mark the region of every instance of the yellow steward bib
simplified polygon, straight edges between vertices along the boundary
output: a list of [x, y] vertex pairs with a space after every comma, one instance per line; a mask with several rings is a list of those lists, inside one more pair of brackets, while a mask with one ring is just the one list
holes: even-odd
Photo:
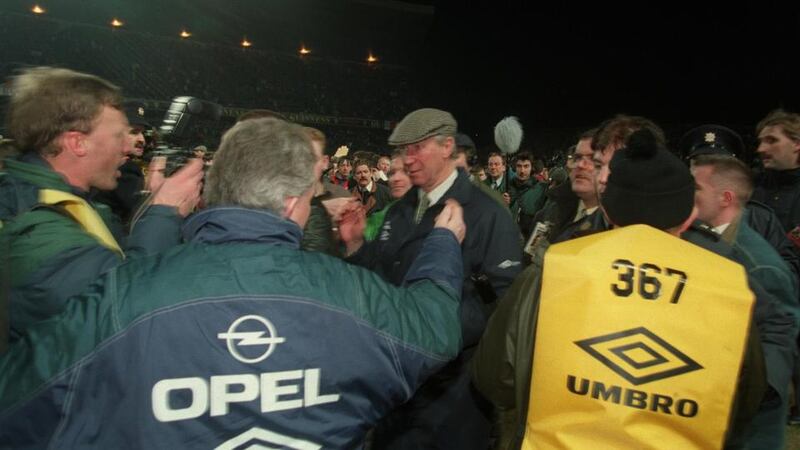
[[552, 246], [545, 257], [527, 422], [522, 449], [694, 449], [721, 448], [728, 423], [754, 304], [743, 267], [713, 253], [646, 225], [630, 226]]

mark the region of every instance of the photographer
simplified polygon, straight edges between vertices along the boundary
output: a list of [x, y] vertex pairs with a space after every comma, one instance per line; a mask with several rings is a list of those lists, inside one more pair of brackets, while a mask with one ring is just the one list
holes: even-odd
[[179, 243], [182, 218], [194, 208], [199, 196], [202, 174], [202, 162], [193, 161], [172, 177], [160, 181], [147, 209], [124, 242], [108, 206], [92, 202], [91, 189], [112, 190], [116, 188], [121, 166], [129, 156], [128, 122], [121, 109], [122, 97], [117, 87], [98, 77], [69, 70], [43, 67], [28, 70], [15, 78], [7, 114], [8, 128], [22, 152], [17, 158], [5, 160], [5, 172], [0, 175], [0, 271], [4, 285], [0, 288], [10, 296], [10, 329], [12, 341], [31, 324], [56, 315], [65, 307], [68, 298], [82, 291], [101, 274], [130, 258], [153, 254]]
[[458, 320], [463, 269], [460, 246], [466, 231], [460, 205], [450, 200], [432, 222], [434, 227], [399, 288], [388, 284], [379, 275], [318, 252], [305, 252], [299, 248], [313, 193], [315, 155], [303, 127], [272, 118], [242, 121], [224, 135], [204, 195], [210, 207], [187, 220], [183, 230], [188, 243], [153, 258], [131, 262], [111, 271], [56, 319], [37, 324], [0, 361], [0, 445], [16, 448], [268, 448], [359, 448], [367, 429], [394, 407], [408, 400], [419, 385], [458, 353], [462, 339]]

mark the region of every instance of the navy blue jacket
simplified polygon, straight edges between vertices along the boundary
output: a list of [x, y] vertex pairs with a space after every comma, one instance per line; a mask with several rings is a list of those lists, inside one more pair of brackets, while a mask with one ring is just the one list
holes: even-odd
[[70, 299], [63, 314], [36, 324], [0, 360], [0, 448], [238, 448], [257, 444], [272, 448], [352, 448], [360, 444], [366, 431], [384, 414], [409, 399], [423, 380], [455, 356], [460, 346], [458, 310], [462, 268], [458, 243], [450, 231], [437, 228], [425, 241], [425, 247], [406, 276], [407, 289], [391, 286], [372, 273], [323, 254], [298, 250], [302, 232], [296, 224], [264, 211], [235, 208], [211, 208], [188, 220], [184, 228], [187, 243], [158, 256], [133, 261], [111, 270], [84, 295]]

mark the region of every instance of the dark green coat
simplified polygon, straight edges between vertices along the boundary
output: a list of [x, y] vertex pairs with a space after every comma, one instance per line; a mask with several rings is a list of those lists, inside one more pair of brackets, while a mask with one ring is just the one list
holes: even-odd
[[[181, 218], [173, 207], [154, 206], [136, 223], [127, 239], [122, 235], [122, 229], [107, 206], [91, 202], [89, 196], [66, 183], [61, 175], [53, 171], [43, 159], [33, 154], [24, 154], [16, 160], [5, 160], [5, 171], [0, 176], [0, 268], [4, 289], [9, 289], [9, 304], [11, 337], [12, 341], [30, 324], [61, 312], [68, 298], [81, 292], [104, 272], [122, 263], [124, 259], [153, 254], [180, 242], [180, 230]], [[103, 245], [91, 235], [84, 231], [81, 225], [56, 206], [39, 205], [39, 189], [58, 190], [82, 197], [92, 205], [124, 251], [124, 256]]]

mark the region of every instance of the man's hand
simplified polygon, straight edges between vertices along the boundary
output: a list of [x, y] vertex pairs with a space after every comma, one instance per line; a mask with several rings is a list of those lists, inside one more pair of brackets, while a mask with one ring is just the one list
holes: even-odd
[[434, 225], [435, 228], [444, 228], [450, 230], [455, 236], [459, 243], [462, 243], [466, 232], [466, 226], [463, 220], [463, 210], [459, 203], [453, 199], [447, 199], [444, 207], [438, 216], [436, 217]]
[[149, 163], [144, 185], [146, 190], [150, 192], [156, 192], [161, 186], [165, 180], [164, 171], [166, 168], [167, 156], [154, 156]]
[[361, 204], [357, 202], [351, 203], [346, 211], [342, 212], [340, 219], [337, 222], [340, 238], [345, 244], [347, 257], [360, 249], [364, 242], [364, 231], [366, 224], [366, 214], [365, 210]]
[[510, 195], [506, 192], [505, 191], [502, 195], [504, 201], [506, 205], [510, 205], [510, 201], [511, 201]]
[[168, 178], [164, 179], [160, 186], [153, 196], [152, 205], [162, 205], [176, 207], [180, 216], [184, 217], [194, 210], [200, 198], [200, 193], [202, 185], [203, 171], [204, 164], [202, 159], [191, 159], [188, 163], [174, 174]]
[[359, 199], [352, 197], [342, 197], [338, 198], [335, 198], [322, 201], [323, 204], [333, 223], [337, 223], [341, 220], [344, 213], [354, 210], [359, 204]]

